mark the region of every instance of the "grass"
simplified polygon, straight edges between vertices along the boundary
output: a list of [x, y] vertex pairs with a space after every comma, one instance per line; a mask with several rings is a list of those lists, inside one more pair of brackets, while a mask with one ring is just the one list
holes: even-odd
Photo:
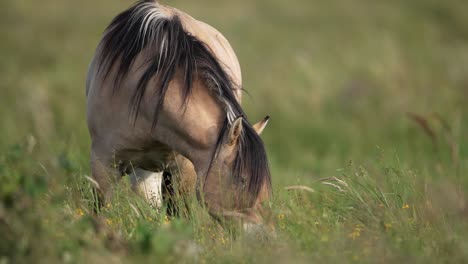
[[[121, 263], [145, 261], [195, 263], [225, 263], [378, 262], [463, 263], [468, 261], [468, 176], [468, 67], [468, 5], [463, 1], [416, 0], [412, 1], [304, 1], [173, 1], [167, 3], [215, 26], [230, 40], [241, 62], [245, 87], [252, 96], [245, 96], [244, 105], [253, 122], [270, 113], [272, 119], [263, 135], [267, 147], [273, 176], [274, 196], [269, 205], [273, 211], [278, 238], [268, 241], [260, 241], [220, 228], [194, 200], [190, 218], [168, 218], [163, 214], [153, 210], [131, 191], [127, 180], [118, 184], [113, 203], [105, 207], [98, 220], [91, 215], [93, 199], [89, 176], [89, 140], [85, 120], [84, 81], [88, 63], [104, 28], [115, 14], [129, 5], [131, 1], [41, 1], [7, 0], [0, 2], [0, 29], [3, 37], [0, 43], [0, 121], [0, 263], [59, 262]], [[290, 185], [309, 186], [314, 192], [286, 189]]]

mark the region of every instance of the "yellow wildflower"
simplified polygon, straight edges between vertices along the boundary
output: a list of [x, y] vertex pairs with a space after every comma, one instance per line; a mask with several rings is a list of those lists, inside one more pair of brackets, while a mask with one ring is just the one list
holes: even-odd
[[407, 204], [404, 204], [402, 208], [403, 209], [408, 209], [411, 207]]
[[221, 236], [220, 239], [221, 242], [224, 246], [226, 243], [226, 239], [225, 241], [224, 236]]
[[284, 223], [280, 223], [280, 227], [281, 229], [285, 229], [285, 227], [286, 227]]
[[166, 227], [168, 227], [169, 226], [171, 221], [170, 220], [167, 215], [164, 217], [164, 219], [163, 226]]
[[361, 225], [356, 225], [353, 231], [349, 235], [349, 237], [353, 239], [353, 240], [359, 237], [360, 237], [362, 229], [363, 229]]
[[384, 226], [386, 230], [388, 230], [392, 228], [392, 224], [390, 223], [384, 223]]
[[349, 237], [353, 239], [353, 240], [359, 237], [360, 237], [360, 232], [355, 230], [353, 232], [349, 234]]
[[80, 217], [84, 215], [84, 213], [82, 209], [81, 208], [77, 208], [75, 211], [77, 216]]
[[108, 225], [112, 225], [113, 223], [112, 219], [106, 218], [106, 224]]

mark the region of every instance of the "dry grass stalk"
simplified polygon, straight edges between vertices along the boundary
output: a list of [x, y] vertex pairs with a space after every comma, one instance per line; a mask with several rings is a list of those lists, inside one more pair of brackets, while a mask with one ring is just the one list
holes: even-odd
[[288, 190], [301, 190], [313, 193], [315, 192], [315, 190], [307, 186], [301, 185], [295, 185], [293, 186], [287, 186], [283, 189], [290, 191]]
[[431, 128], [427, 119], [428, 118], [426, 118], [422, 116], [411, 112], [407, 112], [407, 116], [419, 126], [425, 133], [427, 135], [430, 137], [435, 147], [437, 140], [437, 138], [435, 133], [432, 128]]

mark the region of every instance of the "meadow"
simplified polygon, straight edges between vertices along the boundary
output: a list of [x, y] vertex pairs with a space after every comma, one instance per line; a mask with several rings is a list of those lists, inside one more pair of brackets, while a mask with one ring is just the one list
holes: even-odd
[[[149, 206], [131, 191], [127, 179], [120, 181], [112, 203], [105, 206], [97, 219], [92, 212], [94, 198], [89, 177], [89, 139], [85, 118], [85, 76], [90, 59], [105, 27], [116, 14], [130, 5], [133, 1], [1, 0], [0, 8], [0, 263], [135, 263], [151, 261], [162, 263], [468, 263], [468, 15], [468, 2], [460, 0], [371, 1], [317, 0], [162, 1], [214, 26], [227, 37], [239, 57], [246, 91], [243, 104], [252, 122], [270, 114], [271, 121], [263, 133], [273, 177], [273, 198], [268, 205], [274, 214], [277, 238], [263, 240], [221, 228], [194, 199], [191, 203], [190, 217], [169, 218]], [[295, 185], [308, 186], [308, 190], [289, 189]]]

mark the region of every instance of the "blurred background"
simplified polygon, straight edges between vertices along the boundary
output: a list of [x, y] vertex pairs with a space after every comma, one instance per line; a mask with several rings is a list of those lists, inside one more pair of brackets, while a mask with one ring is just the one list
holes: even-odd
[[[272, 168], [274, 187], [278, 192], [288, 185], [314, 185], [318, 179], [339, 175], [350, 163], [373, 167], [375, 163], [382, 162], [414, 175], [415, 188], [422, 191], [417, 197], [425, 197], [424, 188], [429, 181], [438, 189], [434, 193], [447, 202], [443, 207], [454, 208], [451, 215], [463, 222], [468, 214], [465, 195], [468, 190], [468, 65], [468, 2], [462, 0], [358, 1], [334, 0], [325, 1], [295, 0], [181, 1], [159, 1], [177, 8], [215, 27], [227, 37], [236, 52], [241, 64], [244, 86], [250, 95], [245, 95], [243, 103], [251, 121], [256, 121], [269, 114], [272, 118], [263, 135]], [[3, 226], [5, 234], [10, 234], [10, 242], [1, 242], [0, 249], [20, 254], [27, 249], [14, 241], [21, 237], [29, 245], [32, 235], [21, 228], [36, 223], [33, 216], [26, 217], [27, 212], [39, 212], [50, 200], [57, 203], [56, 210], [42, 214], [45, 218], [63, 211], [79, 209], [82, 178], [90, 173], [88, 164], [90, 143], [85, 120], [85, 78], [89, 62], [105, 28], [115, 15], [129, 6], [134, 1], [46, 0], [41, 1], [1, 0], [0, 5], [0, 129], [0, 192], [3, 202], [0, 212], [0, 219], [18, 219], [15, 224]], [[454, 251], [468, 249], [467, 243], [452, 237], [456, 232], [467, 231], [467, 226], [460, 223], [458, 231], [435, 227], [431, 237], [447, 233], [447, 247]], [[426, 250], [449, 257], [453, 252], [439, 245]], [[23, 194], [33, 196], [23, 205], [14, 205]], [[371, 178], [380, 179], [381, 173], [370, 170]], [[309, 252], [307, 246], [298, 246], [298, 252]], [[287, 233], [292, 238], [303, 226]], [[56, 249], [61, 259], [66, 259], [62, 249]], [[278, 199], [290, 200], [280, 193]], [[322, 234], [310, 236], [319, 240]], [[68, 196], [62, 192], [73, 189]], [[405, 194], [418, 193], [411, 189]], [[457, 192], [454, 198], [446, 197]], [[421, 205], [428, 201], [421, 198]]]

